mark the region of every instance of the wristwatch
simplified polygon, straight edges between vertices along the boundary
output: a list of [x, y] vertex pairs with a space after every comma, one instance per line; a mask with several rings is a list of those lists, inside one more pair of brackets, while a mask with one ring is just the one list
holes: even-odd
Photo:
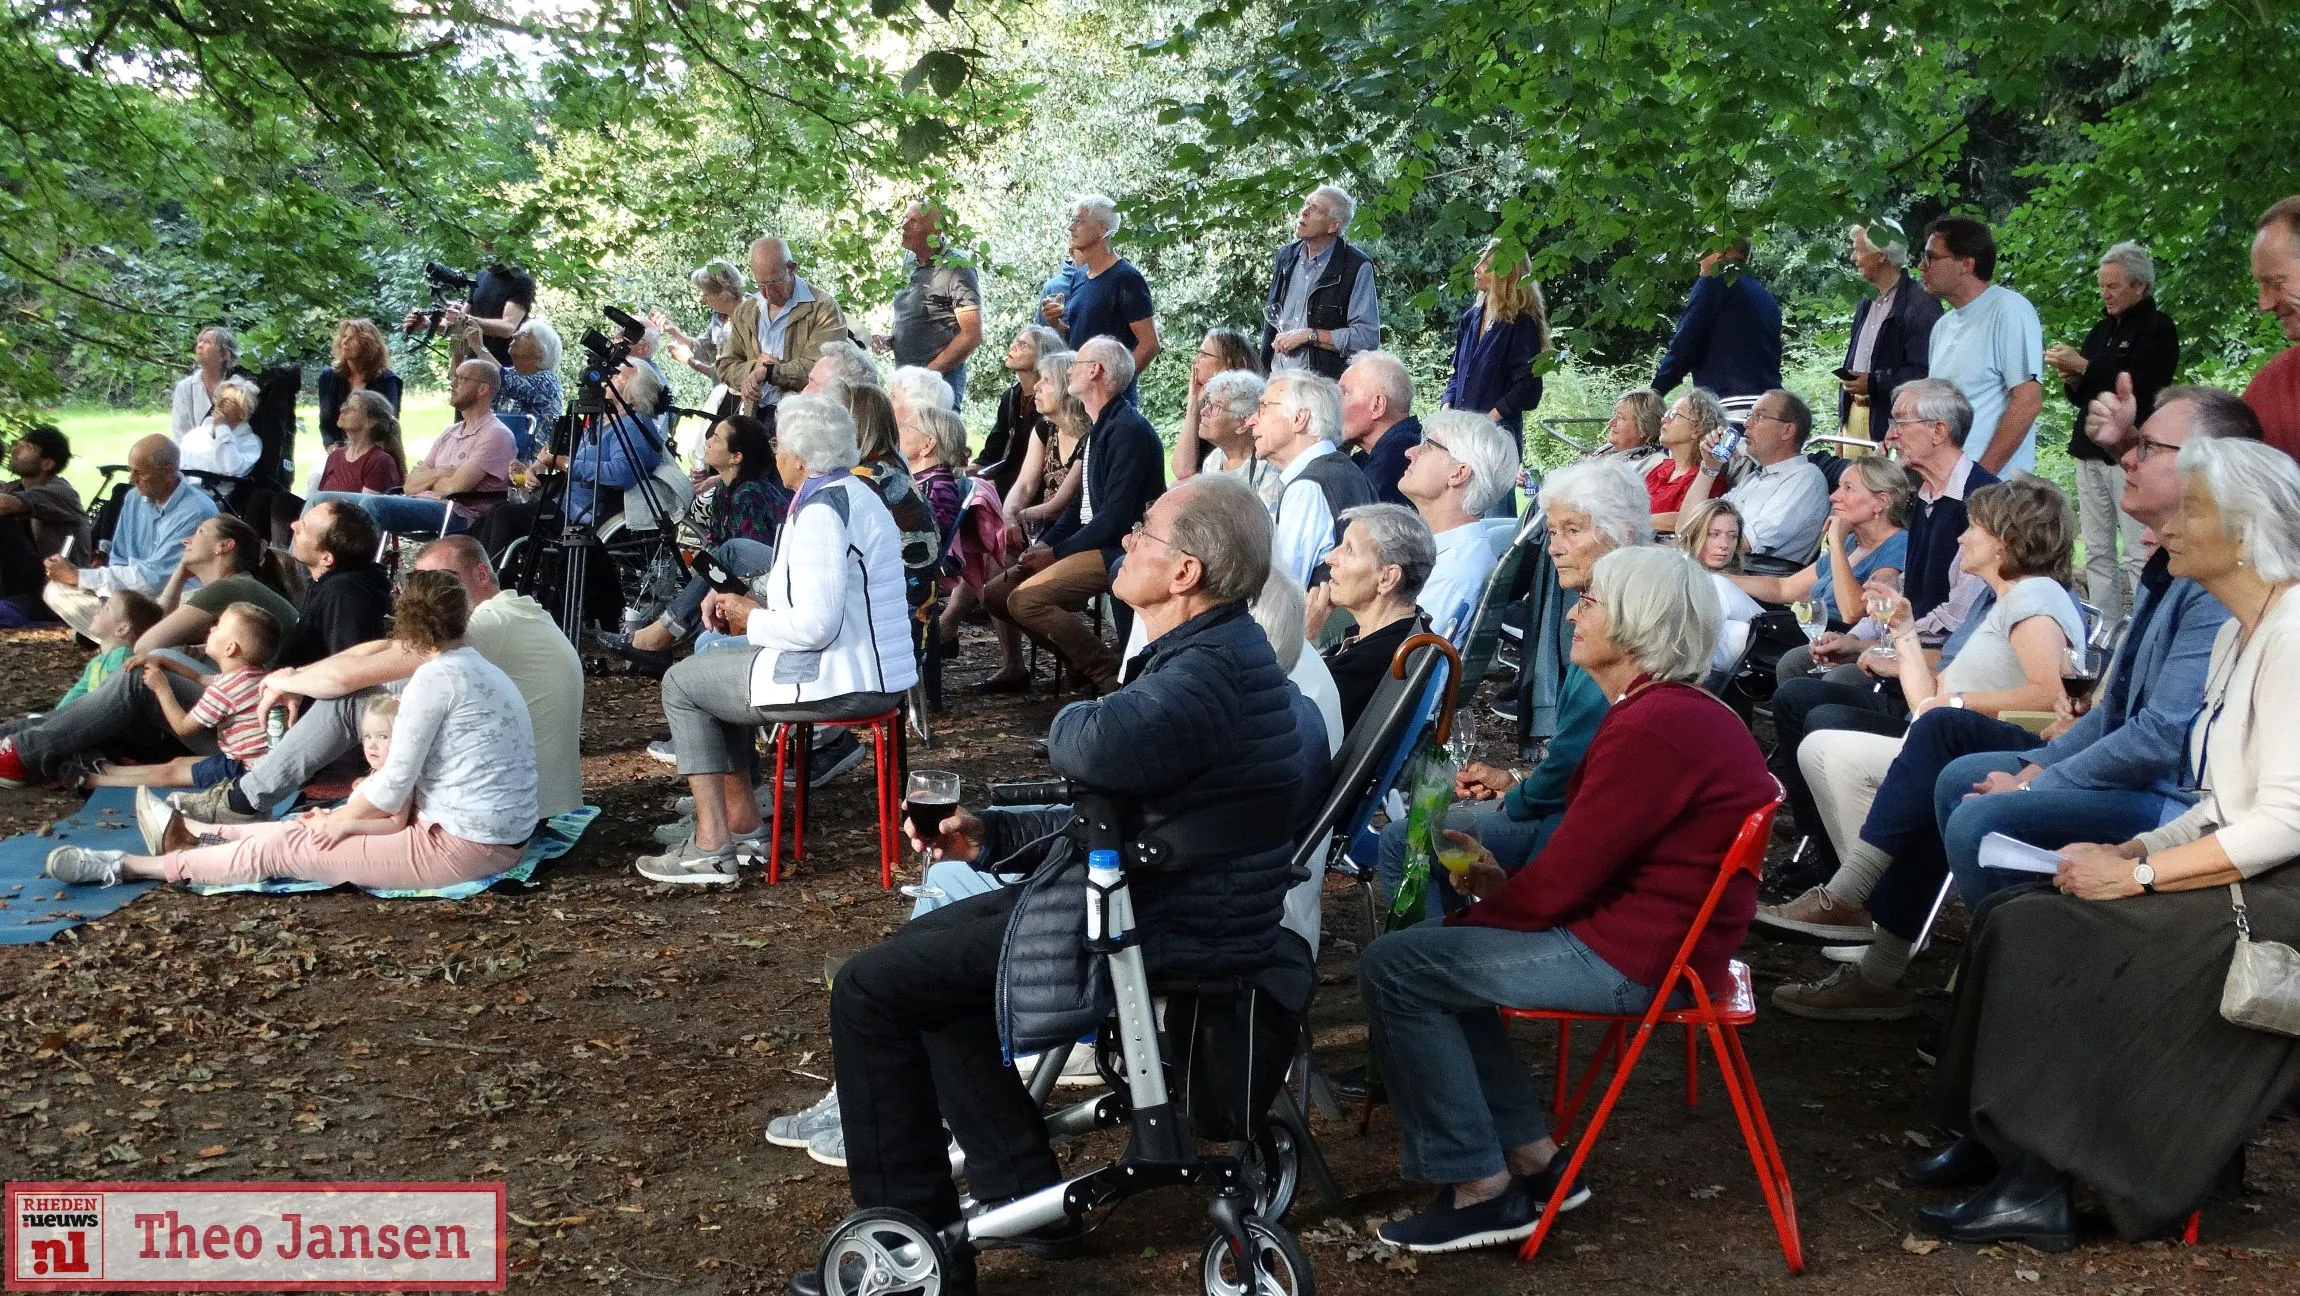
[[2157, 894], [2157, 889], [2155, 885], [2156, 872], [2149, 862], [2149, 857], [2145, 855], [2135, 864], [2132, 875], [2134, 881], [2141, 886], [2143, 892], [2147, 894]]

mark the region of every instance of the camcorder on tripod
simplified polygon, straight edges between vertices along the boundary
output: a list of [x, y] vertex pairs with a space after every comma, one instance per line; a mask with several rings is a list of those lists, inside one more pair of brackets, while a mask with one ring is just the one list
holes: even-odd
[[[611, 436], [628, 464], [646, 464], [635, 438], [643, 438], [654, 450], [657, 464], [669, 453], [651, 412], [634, 411], [612, 381], [646, 331], [642, 321], [611, 305], [602, 312], [619, 330], [612, 338], [591, 327], [579, 339], [587, 356], [574, 394], [550, 435], [548, 453], [567, 467], [539, 474], [534, 498], [538, 508], [527, 535], [506, 551], [507, 585], [542, 602], [571, 641], [581, 645], [595, 556], [611, 563], [620, 601], [650, 617], [669, 601], [686, 579], [678, 547], [677, 527], [686, 505], [672, 485], [651, 471], [635, 472], [635, 483], [621, 489], [625, 522], [616, 542], [604, 542], [596, 530], [608, 516], [594, 456], [590, 488], [590, 517], [578, 519], [568, 504], [569, 489], [579, 477], [573, 456], [584, 445], [599, 446]], [[653, 520], [643, 527], [634, 521], [643, 513]]]

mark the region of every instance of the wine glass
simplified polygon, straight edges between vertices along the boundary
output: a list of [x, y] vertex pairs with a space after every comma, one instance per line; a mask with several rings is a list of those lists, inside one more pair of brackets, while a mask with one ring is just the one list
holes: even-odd
[[925, 881], [933, 862], [933, 843], [939, 839], [941, 823], [956, 814], [961, 792], [960, 776], [953, 771], [915, 770], [909, 775], [904, 806], [909, 823], [923, 844], [920, 853], [921, 883], [900, 887], [902, 895], [915, 899], [940, 900], [946, 898], [946, 891]]
[[1828, 628], [1828, 606], [1815, 598], [1791, 603], [1791, 610], [1809, 645], [1816, 645]]
[[1864, 587], [1867, 611], [1885, 629], [1885, 637], [1871, 651], [1881, 658], [1891, 659], [1896, 656], [1892, 643], [1891, 620], [1900, 603], [1903, 590], [1902, 577], [1896, 572], [1886, 572], [1870, 578]]
[[2091, 655], [2086, 647], [2070, 647], [2064, 652], [2061, 670], [2062, 684], [2072, 710], [2081, 713], [2083, 701], [2092, 693], [2097, 682], [2097, 674], [2093, 667]]

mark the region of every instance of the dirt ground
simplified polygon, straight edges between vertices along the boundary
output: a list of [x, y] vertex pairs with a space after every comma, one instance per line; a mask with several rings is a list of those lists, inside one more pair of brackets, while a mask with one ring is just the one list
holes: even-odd
[[[506, 1180], [514, 1222], [513, 1291], [777, 1292], [849, 1206], [842, 1174], [763, 1142], [764, 1121], [816, 1099], [828, 1080], [825, 967], [896, 930], [910, 902], [878, 886], [866, 766], [816, 795], [809, 858], [775, 888], [752, 876], [733, 892], [670, 893], [629, 870], [680, 789], [642, 749], [662, 724], [655, 685], [642, 679], [592, 678], [584, 734], [586, 788], [604, 811], [576, 852], [540, 872], [541, 885], [460, 902], [379, 902], [348, 891], [301, 897], [198, 897], [166, 888], [47, 944], [0, 946], [0, 1173], [13, 1180]], [[1395, 1128], [1385, 1109], [1361, 1138], [1354, 1118], [1313, 1126], [1349, 1201], [1328, 1204], [1306, 1188], [1292, 1213], [1321, 1291], [1598, 1292], [2278, 1292], [2300, 1290], [2293, 1128], [2274, 1124], [2251, 1152], [2248, 1197], [2206, 1212], [2202, 1246], [2123, 1245], [2096, 1223], [2071, 1255], [1921, 1244], [1910, 1233], [1920, 1194], [1898, 1188], [1892, 1171], [1938, 1136], [1928, 1117], [1932, 1074], [1913, 1055], [1925, 1023], [1821, 1026], [1765, 1010], [1744, 1037], [1797, 1192], [1810, 1269], [1789, 1278], [1713, 1067], [1705, 1062], [1701, 1106], [1683, 1106], [1681, 1048], [1659, 1039], [1591, 1161], [1592, 1204], [1566, 1218], [1533, 1267], [1504, 1251], [1424, 1259], [1410, 1273], [1350, 1255], [1367, 1222], [1421, 1203], [1427, 1191], [1399, 1180]], [[1082, 1259], [1041, 1263], [1007, 1252], [984, 1259], [985, 1289], [1021, 1293], [1195, 1292], [1204, 1203], [1178, 1189], [1124, 1204], [1098, 1226]], [[934, 747], [912, 761], [959, 770], [972, 797], [989, 780], [1044, 771], [1030, 746], [1061, 699], [1049, 693], [984, 702], [962, 686], [989, 669], [990, 641], [971, 629]], [[1338, 1073], [1363, 1056], [1353, 963], [1364, 922], [1354, 892], [1331, 890], [1315, 1035], [1320, 1063]], [[55, 632], [0, 636], [0, 714], [49, 706], [82, 660]], [[63, 795], [0, 791], [0, 832], [27, 832], [73, 808]], [[1760, 992], [1823, 966], [1810, 950], [1752, 944]], [[1912, 970], [1938, 1013], [1953, 939]], [[1525, 1057], [1546, 1084], [1549, 1042], [1521, 1027]]]

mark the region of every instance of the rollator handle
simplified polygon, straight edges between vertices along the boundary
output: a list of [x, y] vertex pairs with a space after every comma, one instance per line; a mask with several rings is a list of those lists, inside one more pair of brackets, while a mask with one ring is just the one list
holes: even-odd
[[1005, 807], [1040, 805], [1070, 805], [1077, 799], [1079, 788], [1069, 780], [1060, 778], [994, 782], [989, 787], [989, 805]]

